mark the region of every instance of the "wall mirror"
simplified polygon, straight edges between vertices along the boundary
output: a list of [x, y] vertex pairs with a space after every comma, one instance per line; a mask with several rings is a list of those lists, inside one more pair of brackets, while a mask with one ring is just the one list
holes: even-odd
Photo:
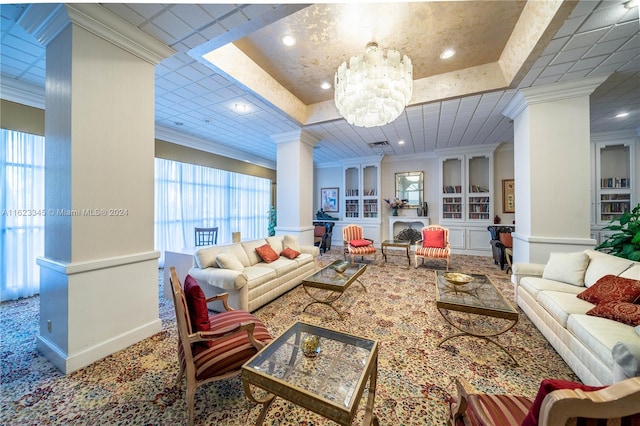
[[424, 182], [424, 175], [422, 171], [416, 172], [403, 172], [395, 173], [395, 184], [396, 198], [408, 200], [408, 204], [407, 207], [416, 207], [414, 208], [422, 207]]

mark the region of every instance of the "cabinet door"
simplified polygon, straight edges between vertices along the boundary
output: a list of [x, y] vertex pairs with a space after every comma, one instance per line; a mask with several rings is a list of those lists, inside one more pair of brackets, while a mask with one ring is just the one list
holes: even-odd
[[490, 235], [489, 231], [485, 228], [467, 228], [467, 244], [466, 249], [470, 250], [491, 251], [490, 239]]
[[465, 228], [449, 228], [449, 239], [452, 249], [465, 249]]

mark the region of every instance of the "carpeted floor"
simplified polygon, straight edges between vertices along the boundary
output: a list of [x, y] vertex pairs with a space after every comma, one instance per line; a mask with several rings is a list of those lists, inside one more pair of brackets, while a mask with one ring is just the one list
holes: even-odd
[[[451, 384], [452, 376], [461, 375], [482, 391], [515, 393], [534, 396], [542, 378], [551, 377], [573, 380], [577, 378], [522, 312], [518, 324], [498, 339], [520, 363], [518, 367], [496, 346], [477, 339], [461, 337], [450, 340], [441, 348], [437, 347], [438, 340], [456, 331], [443, 320], [435, 307], [434, 269], [443, 268], [444, 261], [428, 261], [418, 269], [407, 268], [406, 258], [398, 254], [389, 256], [389, 263], [370, 264], [361, 279], [368, 289], [367, 293], [358, 285], [351, 286], [337, 303], [338, 308], [346, 313], [344, 322], [328, 307], [317, 304], [302, 312], [309, 300], [301, 285], [254, 313], [263, 320], [274, 335], [278, 335], [296, 321], [300, 320], [378, 340], [380, 344], [379, 364], [375, 411], [382, 425], [444, 425], [446, 420], [447, 399], [454, 390]], [[160, 314], [163, 324], [163, 332], [65, 377], [35, 349], [39, 311], [39, 297], [2, 303], [0, 307], [1, 350], [0, 425], [171, 425], [186, 424], [185, 384], [175, 385], [177, 371], [175, 318], [172, 303], [162, 298], [162, 271], [160, 271]], [[261, 408], [244, 397], [240, 378], [199, 387], [196, 397], [195, 423], [203, 425], [254, 425]], [[453, 255], [451, 271], [488, 274], [509, 300], [513, 298], [513, 290], [506, 274], [493, 264], [493, 258]], [[269, 410], [265, 425], [334, 425], [330, 421], [285, 401], [278, 399]], [[320, 257], [322, 266], [343, 256], [336, 250]], [[364, 399], [354, 424], [360, 424], [363, 413]]]

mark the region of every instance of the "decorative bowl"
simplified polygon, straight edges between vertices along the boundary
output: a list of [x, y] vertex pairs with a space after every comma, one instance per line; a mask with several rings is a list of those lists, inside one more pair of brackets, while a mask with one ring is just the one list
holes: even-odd
[[348, 267], [350, 265], [346, 262], [340, 262], [342, 263], [338, 263], [332, 266], [332, 269], [339, 273], [343, 273]]
[[317, 357], [320, 352], [320, 337], [315, 335], [308, 335], [303, 338], [302, 347], [302, 352], [306, 357], [313, 358]]
[[452, 284], [456, 285], [460, 285], [467, 284], [470, 282], [472, 282], [474, 278], [472, 276], [460, 273], [456, 273], [454, 272], [452, 273], [445, 273], [441, 275], [446, 279], [446, 280]]

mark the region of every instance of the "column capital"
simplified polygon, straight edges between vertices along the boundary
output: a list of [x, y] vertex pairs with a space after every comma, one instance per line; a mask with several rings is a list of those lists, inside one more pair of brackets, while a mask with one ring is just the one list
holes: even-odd
[[527, 107], [534, 104], [572, 98], [582, 96], [588, 96], [609, 77], [609, 74], [599, 76], [544, 85], [520, 89], [503, 110], [502, 114], [513, 120]]
[[312, 147], [319, 142], [321, 138], [315, 134], [307, 130], [301, 129], [293, 131], [270, 135], [270, 137], [276, 145], [295, 141], [299, 141], [308, 145]]
[[36, 3], [29, 6], [18, 22], [23, 28], [45, 46], [54, 39], [70, 24], [74, 24], [104, 39], [153, 65], [174, 54], [175, 50], [132, 25], [99, 4], [44, 4]]

